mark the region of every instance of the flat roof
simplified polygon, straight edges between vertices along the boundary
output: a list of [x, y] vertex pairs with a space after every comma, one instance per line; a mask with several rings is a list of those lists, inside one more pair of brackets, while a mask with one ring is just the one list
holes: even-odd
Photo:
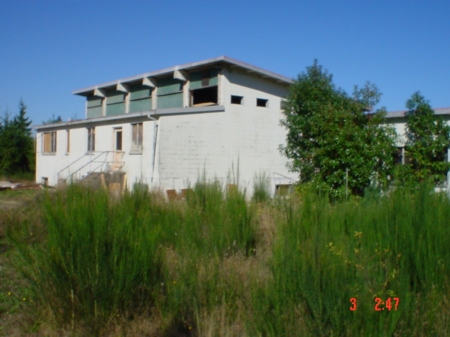
[[76, 90], [72, 92], [72, 94], [84, 96], [91, 94], [96, 89], [111, 87], [120, 83], [123, 84], [135, 82], [150, 77], [159, 77], [170, 74], [178, 70], [192, 70], [208, 66], [226, 64], [243, 69], [251, 73], [254, 73], [263, 77], [269, 78], [281, 83], [288, 85], [292, 84], [294, 80], [284, 76], [249, 64], [226, 56], [221, 56], [197, 62], [188, 63], [141, 74], [116, 80]]
[[[389, 112], [386, 114], [386, 118], [390, 119], [391, 118], [404, 118], [406, 115], [408, 111], [409, 110], [400, 110], [402, 111], [397, 111]], [[450, 115], [450, 107], [445, 107], [447, 108], [437, 108], [433, 109], [435, 113], [435, 115]]]
[[220, 105], [213, 105], [215, 106], [176, 108], [169, 108], [152, 110], [141, 112], [132, 113], [109, 116], [102, 116], [98, 117], [74, 120], [69, 121], [39, 125], [33, 125], [32, 128], [39, 132], [39, 131], [52, 130], [57, 130], [88, 125], [106, 123], [126, 123], [130, 120], [147, 120], [149, 117], [157, 119], [162, 116], [195, 114], [210, 113], [224, 112], [225, 110], [224, 106]]

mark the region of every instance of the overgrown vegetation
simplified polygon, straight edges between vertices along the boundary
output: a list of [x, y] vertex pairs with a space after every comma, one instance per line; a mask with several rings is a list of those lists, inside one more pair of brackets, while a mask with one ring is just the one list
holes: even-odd
[[380, 92], [371, 82], [359, 89], [356, 87], [352, 97], [333, 83], [332, 76], [315, 61], [313, 65], [307, 68], [305, 73], [300, 74], [295, 82], [291, 85], [284, 109], [285, 118], [281, 122], [287, 129], [286, 145], [281, 146], [282, 153], [291, 160], [291, 171], [299, 173], [300, 181], [312, 185], [316, 189], [325, 191], [333, 198], [340, 198], [347, 194], [361, 195], [370, 184], [385, 186], [394, 166], [395, 143], [395, 130], [385, 125], [385, 109], [378, 110], [370, 114], [364, 113], [379, 102]]
[[19, 104], [19, 114], [11, 119], [8, 111], [0, 120], [0, 174], [26, 176], [30, 173], [34, 173], [35, 165], [35, 159], [34, 142], [31, 133], [31, 122], [26, 115], [26, 110], [27, 108], [22, 99]]
[[[121, 198], [111, 197], [104, 191], [86, 190], [76, 186], [47, 195], [35, 201], [34, 209], [42, 208], [41, 212], [10, 213], [6, 219], [10, 238], [17, 245], [9, 261], [24, 274], [21, 289], [27, 300], [13, 301], [1, 285], [2, 297], [27, 309], [32, 320], [26, 329], [55, 337], [62, 334], [112, 336], [392, 336], [443, 336], [449, 334], [449, 279], [450, 253], [448, 249], [450, 202], [447, 195], [432, 193], [432, 186], [423, 185], [414, 191], [398, 188], [389, 195], [372, 194], [361, 199], [330, 203], [328, 198], [308, 191], [288, 199], [275, 199], [248, 203], [239, 189], [224, 191], [220, 185], [203, 181], [187, 192], [186, 200], [167, 202], [158, 193], [149, 193], [145, 186], [139, 186]], [[398, 306], [379, 305], [386, 310], [375, 311], [376, 299], [399, 298]], [[351, 311], [351, 298], [356, 298], [356, 311]], [[0, 306], [3, 311], [11, 314], [8, 308]], [[9, 263], [5, 270], [12, 270]]]
[[[443, 119], [436, 116], [428, 101], [418, 92], [413, 94], [406, 104], [406, 131], [404, 135], [396, 134], [395, 129], [387, 124], [385, 109], [372, 110], [378, 103], [381, 95], [377, 87], [368, 81], [362, 88], [355, 87], [353, 95], [349, 95], [333, 83], [332, 76], [315, 61], [291, 86], [283, 111], [285, 118], [280, 122], [287, 130], [286, 144], [279, 147], [281, 151], [290, 161], [290, 169], [294, 172], [298, 172], [301, 184], [318, 191], [328, 194], [333, 201], [349, 195], [362, 196], [367, 189], [386, 189], [393, 185], [414, 186], [430, 178], [437, 185], [443, 184], [450, 166], [447, 156], [447, 151], [450, 145], [450, 128]], [[406, 154], [405, 158], [399, 158], [395, 144], [404, 143]], [[403, 165], [394, 166], [394, 162], [402, 159]]]
[[406, 106], [408, 110], [406, 128], [406, 154], [405, 163], [400, 173], [400, 178], [407, 183], [416, 183], [431, 178], [434, 183], [442, 183], [446, 178], [447, 173], [450, 168], [450, 164], [447, 159], [447, 154], [450, 143], [450, 128], [443, 119], [435, 116], [434, 112], [429, 103], [418, 91], [407, 101]]

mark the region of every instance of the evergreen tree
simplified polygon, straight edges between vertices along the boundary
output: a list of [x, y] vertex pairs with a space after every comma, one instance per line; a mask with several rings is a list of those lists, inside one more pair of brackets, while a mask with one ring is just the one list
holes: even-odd
[[34, 143], [30, 126], [31, 126], [31, 122], [26, 115], [27, 108], [22, 99], [19, 104], [19, 113], [15, 118], [11, 119], [7, 111], [0, 122], [0, 172], [11, 174], [12, 173], [19, 173], [32, 172], [34, 169], [35, 156], [34, 151]]

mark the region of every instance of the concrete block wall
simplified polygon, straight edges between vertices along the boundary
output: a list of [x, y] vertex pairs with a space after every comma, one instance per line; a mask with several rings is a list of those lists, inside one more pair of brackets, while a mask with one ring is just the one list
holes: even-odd
[[[159, 159], [159, 168], [160, 184], [163, 189], [182, 189], [195, 182], [205, 172], [208, 179], [219, 179], [223, 184], [236, 182], [238, 173], [240, 188], [245, 188], [249, 195], [253, 192], [253, 183], [256, 175], [266, 174], [270, 180], [272, 192], [277, 184], [291, 184], [297, 177], [286, 168], [287, 159], [279, 152], [279, 145], [285, 142], [286, 131], [280, 126], [281, 112], [281, 99], [286, 93], [286, 87], [233, 70], [223, 69], [220, 80], [221, 86], [220, 91], [221, 101], [225, 108], [224, 112], [201, 114], [179, 115], [160, 118]], [[231, 95], [243, 96], [242, 105], [231, 104]], [[257, 107], [256, 102], [257, 98], [268, 99], [267, 107]]]

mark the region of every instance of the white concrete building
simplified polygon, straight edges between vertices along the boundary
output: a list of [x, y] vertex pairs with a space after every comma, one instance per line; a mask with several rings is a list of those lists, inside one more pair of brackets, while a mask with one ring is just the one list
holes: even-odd
[[179, 192], [195, 182], [205, 171], [208, 178], [218, 180], [224, 184], [238, 184], [251, 196], [255, 175], [267, 174], [272, 192], [291, 184], [298, 179], [296, 174], [290, 173], [286, 166], [288, 160], [279, 153], [279, 145], [285, 142], [286, 130], [280, 125], [282, 100], [286, 96], [291, 79], [227, 57], [223, 56], [203, 61], [176, 66], [85, 88], [72, 92], [86, 98], [86, 119], [46, 125], [36, 126], [37, 136], [36, 181], [52, 185], [68, 181], [76, 181], [98, 172], [125, 172], [128, 189], [138, 182], [155, 187]]
[[[386, 116], [388, 124], [394, 127], [397, 135], [396, 145], [398, 150], [397, 164], [406, 164], [410, 159], [408, 156], [405, 146], [407, 138], [406, 133], [407, 115], [408, 111], [405, 110], [398, 111], [388, 112]], [[434, 108], [434, 113], [437, 117], [441, 118], [450, 126], [450, 108]], [[444, 187], [450, 193], [450, 170], [447, 174], [447, 181]], [[447, 151], [447, 160], [450, 161], [450, 147]], [[437, 190], [441, 190], [442, 186], [435, 189]]]
[[[396, 145], [398, 149], [399, 153], [398, 157], [401, 164], [405, 164], [406, 156], [405, 150], [406, 138], [407, 110], [403, 110], [399, 111], [388, 112], [386, 116], [388, 124], [394, 127], [397, 135]], [[433, 109], [436, 116], [443, 119], [447, 124], [450, 124], [450, 108], [437, 108]], [[450, 160], [450, 156], [448, 159]]]

